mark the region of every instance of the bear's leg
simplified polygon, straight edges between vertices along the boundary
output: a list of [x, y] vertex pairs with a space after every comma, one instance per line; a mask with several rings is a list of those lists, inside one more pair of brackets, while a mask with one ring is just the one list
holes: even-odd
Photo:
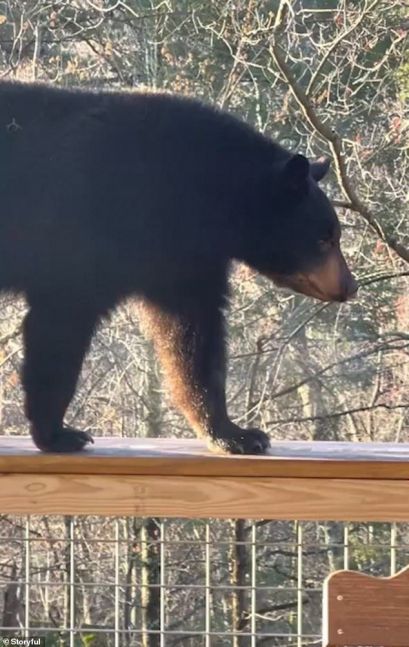
[[98, 317], [91, 313], [86, 313], [78, 308], [60, 307], [52, 303], [32, 306], [25, 318], [23, 330], [25, 349], [25, 357], [22, 380], [25, 391], [25, 408], [26, 414], [31, 423], [31, 433], [36, 446], [44, 451], [57, 452], [79, 451], [89, 442], [94, 442], [89, 434], [63, 426], [63, 419], [67, 408], [73, 396], [84, 356], [89, 345]]
[[224, 322], [221, 304], [205, 298], [200, 302], [169, 311], [150, 304], [144, 307], [143, 316], [147, 321], [147, 332], [153, 339], [155, 347], [171, 389], [174, 402], [198, 435], [206, 437], [212, 447], [230, 453], [256, 454], [265, 452], [269, 445], [268, 435], [257, 429], [243, 430], [229, 419], [226, 408], [225, 391], [225, 355]]

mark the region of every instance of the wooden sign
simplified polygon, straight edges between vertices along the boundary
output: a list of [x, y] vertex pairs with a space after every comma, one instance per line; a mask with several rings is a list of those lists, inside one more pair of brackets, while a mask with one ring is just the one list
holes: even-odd
[[352, 571], [338, 571], [329, 576], [324, 585], [323, 616], [323, 647], [409, 647], [409, 566], [391, 578], [378, 578]]

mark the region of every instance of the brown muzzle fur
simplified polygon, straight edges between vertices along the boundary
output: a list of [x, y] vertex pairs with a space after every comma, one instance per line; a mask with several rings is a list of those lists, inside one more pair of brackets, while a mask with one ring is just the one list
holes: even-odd
[[278, 275], [273, 275], [272, 278], [278, 285], [289, 288], [299, 293], [307, 295], [323, 301], [329, 301], [344, 302], [351, 298], [356, 294], [358, 287], [355, 279], [349, 269], [340, 248], [334, 248], [327, 255], [324, 261], [318, 266], [308, 271], [293, 274], [288, 276]]

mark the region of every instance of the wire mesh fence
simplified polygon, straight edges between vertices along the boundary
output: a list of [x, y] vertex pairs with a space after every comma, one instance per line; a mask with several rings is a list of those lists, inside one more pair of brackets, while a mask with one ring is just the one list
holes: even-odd
[[409, 563], [409, 525], [308, 522], [185, 520], [85, 517], [34, 517], [26, 518], [5, 516], [0, 519], [0, 637], [45, 637], [47, 646], [172, 647], [177, 646], [195, 647], [316, 646], [321, 645], [322, 580], [331, 572], [340, 568], [351, 568], [377, 575], [390, 575]]

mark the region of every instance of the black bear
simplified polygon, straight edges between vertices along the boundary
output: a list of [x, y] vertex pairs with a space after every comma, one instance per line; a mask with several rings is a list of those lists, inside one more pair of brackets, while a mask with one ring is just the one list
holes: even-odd
[[269, 445], [267, 434], [257, 429], [243, 430], [231, 421], [226, 410], [224, 314], [228, 291], [227, 282], [230, 263], [237, 258], [272, 279], [275, 283], [323, 300], [344, 301], [356, 292], [356, 284], [341, 253], [339, 221], [329, 201], [317, 184], [327, 172], [328, 162], [309, 163], [305, 157], [292, 154], [236, 118], [194, 100], [166, 94], [68, 90], [41, 85], [0, 82], [0, 259], [0, 289], [23, 293], [30, 308], [24, 322], [25, 359], [23, 373], [27, 415], [35, 444], [44, 451], [65, 452], [82, 449], [92, 438], [86, 433], [64, 426], [63, 419], [75, 390], [81, 365], [98, 321], [124, 298], [133, 294], [143, 300], [154, 344], [169, 380], [175, 402], [195, 431], [208, 439], [212, 446], [231, 453], [263, 453]]

